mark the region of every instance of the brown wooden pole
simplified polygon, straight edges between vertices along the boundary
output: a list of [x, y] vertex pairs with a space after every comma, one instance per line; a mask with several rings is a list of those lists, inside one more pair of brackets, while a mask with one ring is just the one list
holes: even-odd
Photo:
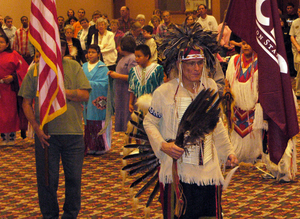
[[[49, 186], [49, 149], [47, 145], [44, 146], [44, 151], [45, 167], [45, 185], [48, 186]], [[47, 134], [48, 136], [48, 124], [45, 124], [43, 128], [43, 130], [46, 136]]]

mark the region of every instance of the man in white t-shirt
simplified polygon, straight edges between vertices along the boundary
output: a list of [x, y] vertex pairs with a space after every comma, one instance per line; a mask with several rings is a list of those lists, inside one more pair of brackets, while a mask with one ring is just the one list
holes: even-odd
[[197, 22], [201, 24], [202, 28], [206, 31], [210, 31], [217, 32], [218, 30], [218, 24], [214, 16], [210, 15], [207, 15], [207, 6], [203, 4], [201, 4], [198, 6], [198, 10], [197, 10], [200, 16], [197, 21]]

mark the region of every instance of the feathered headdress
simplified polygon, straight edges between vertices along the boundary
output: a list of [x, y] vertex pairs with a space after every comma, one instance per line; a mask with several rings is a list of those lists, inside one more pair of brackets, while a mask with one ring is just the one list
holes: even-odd
[[210, 69], [211, 73], [215, 71], [215, 59], [214, 54], [219, 51], [219, 47], [216, 39], [218, 35], [209, 31], [204, 31], [199, 23], [197, 23], [191, 28], [186, 26], [178, 27], [175, 26], [174, 29], [169, 29], [167, 36], [163, 40], [158, 48], [160, 60], [167, 74], [176, 66], [176, 61], [181, 61], [182, 57], [186, 57], [190, 52], [192, 50], [203, 50], [204, 56], [206, 60], [206, 66]]

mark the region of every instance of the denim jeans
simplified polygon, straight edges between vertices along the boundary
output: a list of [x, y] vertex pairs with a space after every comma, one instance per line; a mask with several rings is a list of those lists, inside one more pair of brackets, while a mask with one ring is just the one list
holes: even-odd
[[60, 158], [61, 156], [65, 178], [65, 201], [63, 209], [65, 211], [61, 218], [76, 218], [79, 212], [81, 204], [81, 178], [84, 155], [84, 143], [82, 135], [52, 135], [48, 141], [50, 143], [49, 150], [49, 186], [46, 186], [45, 175], [45, 160], [44, 151], [38, 138], [35, 135], [36, 170], [38, 189], [39, 203], [43, 218], [59, 218], [59, 207], [57, 197], [57, 193], [59, 178], [59, 166]]

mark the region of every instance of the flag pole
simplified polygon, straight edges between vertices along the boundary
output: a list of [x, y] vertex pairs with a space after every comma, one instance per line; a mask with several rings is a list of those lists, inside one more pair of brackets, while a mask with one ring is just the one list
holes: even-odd
[[[50, 146], [44, 145], [44, 151], [45, 167], [45, 185], [48, 186], [49, 186], [49, 149], [48, 147]], [[45, 124], [43, 128], [44, 134], [47, 135], [48, 135], [48, 124]]]
[[222, 27], [218, 41], [218, 45], [220, 45], [220, 42], [222, 38], [225, 27], [225, 23], [227, 16], [228, 13], [227, 13], [229, 6], [231, 2], [231, 0], [229, 0], [226, 10], [225, 9], [226, 12], [224, 16], [223, 21]]

